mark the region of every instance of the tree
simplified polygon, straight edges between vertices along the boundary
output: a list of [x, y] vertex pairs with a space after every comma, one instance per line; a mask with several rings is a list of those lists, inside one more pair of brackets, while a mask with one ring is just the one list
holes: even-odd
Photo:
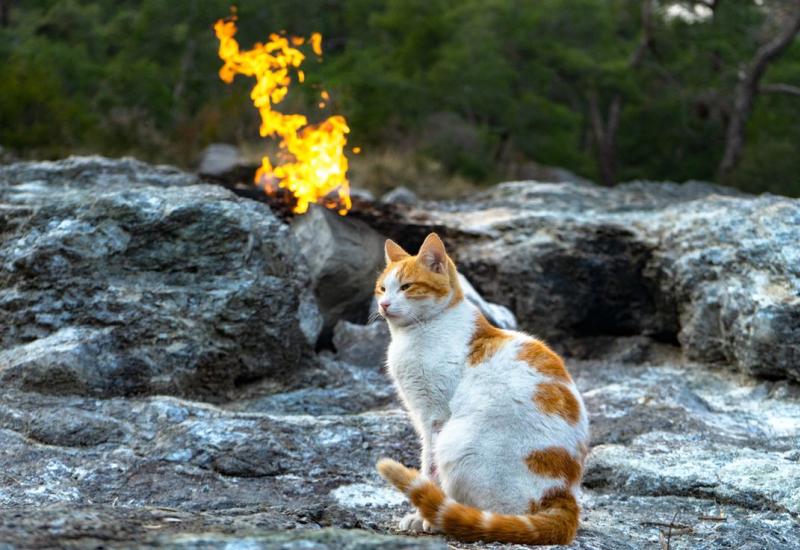
[[0, 27], [8, 27], [10, 23], [10, 16], [11, 0], [0, 0]]
[[796, 87], [788, 85], [773, 85], [760, 89], [759, 84], [768, 66], [789, 48], [800, 30], [800, 0], [789, 0], [787, 7], [783, 25], [775, 36], [759, 48], [753, 58], [739, 73], [739, 80], [734, 93], [734, 102], [725, 138], [725, 148], [718, 170], [719, 177], [723, 178], [731, 173], [740, 160], [744, 149], [746, 124], [753, 110], [754, 103], [759, 91], [780, 91], [786, 93], [796, 93], [800, 92]]
[[[595, 146], [600, 180], [602, 184], [610, 186], [617, 182], [616, 136], [619, 129], [620, 116], [624, 97], [619, 92], [615, 93], [610, 103], [607, 116], [603, 117], [597, 92], [591, 89], [588, 94], [588, 103], [593, 139]], [[643, 0], [641, 11], [641, 34], [639, 42], [628, 62], [628, 69], [633, 72], [640, 66], [648, 49], [653, 48], [653, 22], [654, 0]]]

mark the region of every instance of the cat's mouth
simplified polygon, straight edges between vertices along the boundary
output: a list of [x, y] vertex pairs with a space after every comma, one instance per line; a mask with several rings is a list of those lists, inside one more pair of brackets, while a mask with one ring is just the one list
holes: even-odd
[[381, 314], [384, 318], [389, 319], [397, 319], [403, 317], [398, 313], [394, 312], [382, 311]]

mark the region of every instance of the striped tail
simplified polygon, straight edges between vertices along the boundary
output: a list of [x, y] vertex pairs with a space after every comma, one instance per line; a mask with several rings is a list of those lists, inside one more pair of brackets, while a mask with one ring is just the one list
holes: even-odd
[[393, 460], [384, 458], [378, 461], [377, 468], [379, 474], [407, 496], [425, 519], [445, 534], [465, 542], [484, 541], [538, 545], [568, 544], [573, 540], [577, 530], [579, 515], [579, 508], [573, 495], [567, 490], [553, 492], [545, 497], [537, 508], [528, 514], [516, 515], [505, 515], [488, 512], [458, 503], [448, 498], [436, 484], [424, 477], [416, 470], [408, 468]]

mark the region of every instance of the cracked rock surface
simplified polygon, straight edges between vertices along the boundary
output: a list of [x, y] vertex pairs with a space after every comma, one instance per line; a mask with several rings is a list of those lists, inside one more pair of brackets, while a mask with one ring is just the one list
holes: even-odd
[[385, 232], [398, 235], [402, 245], [415, 250], [428, 230], [437, 230], [447, 238], [460, 269], [486, 299], [510, 307], [524, 329], [553, 341], [563, 351], [571, 351], [569, 341], [578, 337], [639, 335], [680, 346], [687, 357], [700, 361], [722, 363], [760, 377], [800, 379], [800, 200], [766, 195], [755, 197], [710, 184], [637, 182], [610, 188], [572, 183], [515, 182], [502, 184], [461, 201], [426, 203], [372, 214], [369, 218]]
[[66, 394], [110, 395], [171, 394], [219, 400], [242, 384], [310, 362], [322, 320], [308, 288], [309, 277], [305, 264], [292, 245], [287, 227], [262, 204], [244, 200], [217, 186], [185, 184], [193, 178], [170, 168], [149, 167], [132, 159], [117, 161], [91, 157], [52, 163], [23, 163], [0, 168], [0, 340], [0, 383], [3, 387]]
[[[410, 537], [395, 531], [397, 520], [410, 509], [396, 491], [389, 489], [374, 472], [374, 462], [385, 455], [417, 467], [417, 440], [382, 368], [384, 326], [341, 323], [333, 339], [336, 350], [311, 351], [322, 322], [313, 302], [304, 306], [304, 264], [274, 234], [291, 241], [289, 229], [265, 208], [170, 171], [105, 158], [0, 167], [0, 308], [9, 320], [0, 327], [0, 548], [500, 549], [513, 545], [466, 544], [429, 535]], [[624, 293], [600, 304], [616, 323], [637, 328], [621, 335], [592, 329], [566, 340], [573, 356], [567, 362], [591, 413], [592, 445], [584, 481], [581, 527], [572, 549], [800, 548], [800, 388], [780, 361], [782, 377], [754, 377], [733, 350], [756, 349], [743, 336], [739, 343], [716, 331], [726, 352], [712, 362], [683, 345], [712, 286], [723, 294], [741, 288], [751, 288], [756, 265], [749, 263], [760, 245], [769, 286], [765, 295], [748, 295], [778, 316], [760, 326], [746, 310], [719, 330], [741, 331], [745, 321], [755, 326], [781, 327], [792, 300], [778, 300], [795, 267], [780, 263], [774, 244], [757, 244], [760, 228], [742, 253], [721, 245], [714, 261], [670, 254], [654, 236], [680, 231], [680, 224], [670, 225], [655, 191], [637, 191], [615, 210], [653, 215], [649, 229], [615, 221], [616, 230], [589, 231], [597, 246], [575, 244], [576, 267], [639, 253], [640, 237], [649, 235], [639, 264], [620, 263], [614, 269], [631, 274], [630, 292], [643, 294], [630, 307], [646, 307], [652, 316], [622, 309]], [[547, 241], [542, 235], [522, 246], [525, 223], [519, 211], [496, 244], [477, 245], [486, 237], [475, 227], [450, 230], [469, 277], [488, 298], [500, 302], [508, 264], [495, 265], [493, 279], [480, 277], [494, 259], [509, 259], [511, 250], [532, 250], [527, 279], [517, 280], [533, 293], [551, 272], [535, 263]], [[675, 189], [665, 184], [658, 193], [684, 196], [692, 191], [714, 216], [716, 201], [754, 200], [754, 210], [796, 208], [782, 199], [709, 196], [709, 187]], [[562, 231], [559, 239], [581, 234], [574, 194], [584, 192], [564, 187], [565, 203], [574, 203], [577, 213], [551, 213], [543, 232]], [[175, 348], [159, 346], [158, 334], [184, 338], [191, 349], [214, 349], [217, 360], [198, 370], [198, 355], [178, 355], [188, 362], [177, 368]], [[128, 373], [112, 369], [120, 357], [152, 357], [153, 370], [145, 367], [135, 392], [127, 387]], [[113, 226], [129, 232], [133, 241], [150, 223], [171, 228], [144, 248], [114, 238]], [[554, 297], [551, 312], [559, 327], [585, 326]], [[154, 261], [168, 247], [196, 247], [168, 264]], [[607, 209], [627, 195], [611, 195], [583, 202]], [[40, 260], [19, 272], [12, 259], [38, 253]], [[126, 170], [143, 170], [142, 180], [123, 191], [117, 184], [132, 176]], [[256, 233], [262, 244], [243, 255], [244, 234]], [[523, 302], [509, 303], [526, 329], [541, 321], [520, 315]], [[261, 284], [281, 285], [287, 296], [263, 295]], [[65, 219], [94, 230], [57, 232]], [[42, 385], [20, 382], [27, 373], [38, 373]], [[258, 300], [277, 300], [285, 317]], [[651, 284], [639, 277], [661, 264]], [[569, 258], [569, 243], [557, 242], [558, 254]], [[676, 338], [657, 336], [673, 322]], [[728, 254], [741, 254], [738, 275]], [[57, 200], [44, 192], [50, 184], [59, 188]], [[65, 264], [53, 267], [52, 256], [64, 255]], [[126, 313], [125, 327], [116, 327], [112, 321]], [[682, 205], [700, 217], [701, 205]], [[442, 217], [450, 205], [426, 215]], [[197, 262], [198, 271], [186, 270], [186, 262]], [[797, 250], [783, 244], [785, 258]], [[62, 379], [60, 372], [86, 373]]]

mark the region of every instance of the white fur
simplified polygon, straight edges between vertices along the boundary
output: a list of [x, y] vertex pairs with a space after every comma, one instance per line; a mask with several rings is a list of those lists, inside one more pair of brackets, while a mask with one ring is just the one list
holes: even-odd
[[528, 468], [525, 460], [533, 451], [553, 446], [566, 448], [576, 459], [580, 459], [580, 447], [588, 442], [588, 419], [580, 396], [574, 385], [569, 385], [581, 407], [580, 421], [574, 426], [559, 416], [545, 414], [538, 410], [533, 400], [537, 385], [549, 379], [517, 358], [521, 345], [533, 338], [519, 332], [495, 354], [480, 365], [468, 366], [467, 356], [479, 313], [466, 299], [449, 308], [451, 296], [443, 299], [407, 300], [399, 289], [401, 283], [395, 270], [384, 279], [385, 295], [397, 317], [387, 317], [392, 335], [387, 361], [389, 373], [421, 439], [423, 475], [433, 476], [432, 464], [436, 465], [437, 478], [448, 497], [462, 503], [497, 513], [526, 514], [532, 500], [539, 500], [548, 489], [564, 485], [562, 480], [534, 475]]

